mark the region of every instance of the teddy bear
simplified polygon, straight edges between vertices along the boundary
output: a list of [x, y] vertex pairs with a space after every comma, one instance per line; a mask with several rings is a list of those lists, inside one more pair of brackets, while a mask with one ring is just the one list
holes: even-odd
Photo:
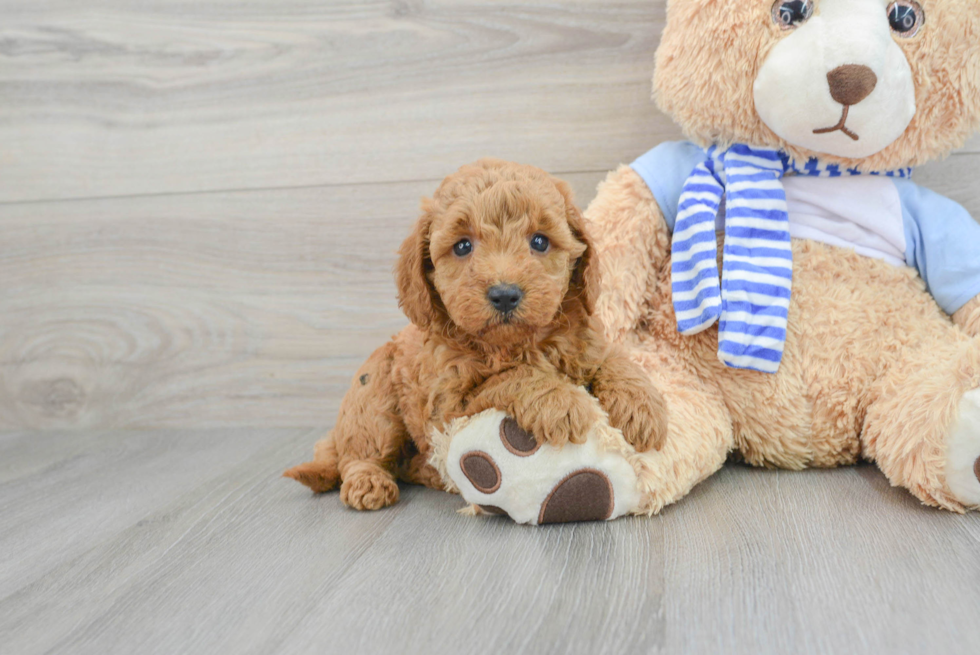
[[[667, 433], [660, 449], [637, 453], [602, 419], [581, 444], [539, 447], [530, 457], [513, 454], [500, 427], [508, 417], [498, 409], [459, 419], [433, 438], [432, 464], [478, 514], [480, 505], [530, 524], [659, 513], [735, 456], [752, 465], [797, 470], [873, 461], [893, 485], [904, 487], [924, 504], [957, 512], [980, 508], [980, 226], [961, 206], [912, 182], [913, 168], [962, 146], [980, 124], [980, 6], [973, 0], [668, 0], [666, 26], [655, 56], [654, 100], [681, 128], [688, 141], [663, 143], [607, 176], [584, 216], [596, 248], [602, 281], [596, 309], [609, 339], [624, 345], [664, 397], [668, 415]], [[466, 468], [467, 456], [484, 452], [496, 465], [494, 492], [474, 486]]]

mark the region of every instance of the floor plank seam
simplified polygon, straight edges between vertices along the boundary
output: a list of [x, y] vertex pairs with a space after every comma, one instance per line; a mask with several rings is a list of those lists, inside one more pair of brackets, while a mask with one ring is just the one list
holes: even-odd
[[[116, 201], [176, 197], [186, 197], [229, 194], [283, 192], [323, 189], [330, 189], [393, 185], [432, 184], [434, 188], [443, 178], [424, 178], [420, 179], [390, 179], [371, 181], [295, 185], [210, 189], [187, 191], [168, 191], [145, 193], [93, 196], [83, 196], [63, 198], [37, 198], [9, 201], [0, 200], [0, 208], [9, 207], [54, 204]], [[574, 175], [592, 175], [605, 173], [612, 169], [599, 168], [592, 170], [550, 171], [550, 173], [558, 177]], [[469, 162], [460, 162], [461, 166]]]

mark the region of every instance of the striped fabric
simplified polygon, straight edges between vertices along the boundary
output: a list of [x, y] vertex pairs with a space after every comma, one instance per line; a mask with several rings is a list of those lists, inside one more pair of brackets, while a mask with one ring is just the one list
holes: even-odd
[[[782, 179], [786, 174], [833, 177], [862, 174], [855, 169], [844, 169], [812, 159], [800, 168], [780, 150], [736, 145], [724, 151], [709, 147], [705, 161], [697, 165], [686, 181], [679, 202], [672, 243], [672, 293], [679, 333], [692, 336], [719, 322], [719, 359], [729, 367], [774, 373], [779, 369], [785, 344], [788, 310], [792, 287], [792, 256], [788, 213]], [[717, 263], [716, 217], [725, 201], [725, 242], [720, 276]], [[896, 177], [910, 177], [910, 168], [881, 174]]]

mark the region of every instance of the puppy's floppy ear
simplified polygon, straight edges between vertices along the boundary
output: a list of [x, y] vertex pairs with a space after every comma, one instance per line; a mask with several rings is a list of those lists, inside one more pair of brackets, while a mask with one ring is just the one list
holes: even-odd
[[429, 252], [429, 238], [435, 210], [433, 201], [427, 198], [423, 202], [423, 212], [412, 232], [404, 241], [399, 251], [399, 259], [396, 265], [396, 283], [398, 290], [399, 305], [411, 322], [422, 329], [429, 329], [446, 315], [435, 289], [427, 277], [433, 268]]
[[600, 289], [600, 274], [595, 247], [585, 228], [585, 223], [582, 215], [575, 203], [571, 189], [564, 181], [554, 179], [555, 185], [564, 200], [568, 224], [576, 239], [585, 246], [585, 250], [576, 262], [570, 281], [568, 296], [578, 297], [589, 315], [593, 314]]

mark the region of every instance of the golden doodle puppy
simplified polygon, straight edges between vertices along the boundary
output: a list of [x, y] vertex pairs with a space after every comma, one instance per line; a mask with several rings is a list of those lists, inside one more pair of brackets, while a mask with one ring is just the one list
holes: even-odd
[[284, 473], [321, 493], [341, 484], [341, 501], [354, 508], [376, 510], [398, 501], [397, 478], [442, 489], [442, 479], [428, 463], [431, 434], [455, 418], [495, 407], [506, 412], [539, 441], [559, 446], [569, 441], [581, 442], [599, 417], [590, 392], [637, 451], [658, 448], [666, 432], [667, 413], [663, 401], [646, 374], [619, 347], [605, 341], [593, 315], [599, 284], [597, 258], [567, 184], [536, 168], [485, 158], [445, 179], [432, 198], [423, 201], [421, 218], [402, 246], [396, 272], [400, 306], [412, 323], [370, 356], [355, 377], [342, 402], [336, 427], [316, 445], [314, 459]]

